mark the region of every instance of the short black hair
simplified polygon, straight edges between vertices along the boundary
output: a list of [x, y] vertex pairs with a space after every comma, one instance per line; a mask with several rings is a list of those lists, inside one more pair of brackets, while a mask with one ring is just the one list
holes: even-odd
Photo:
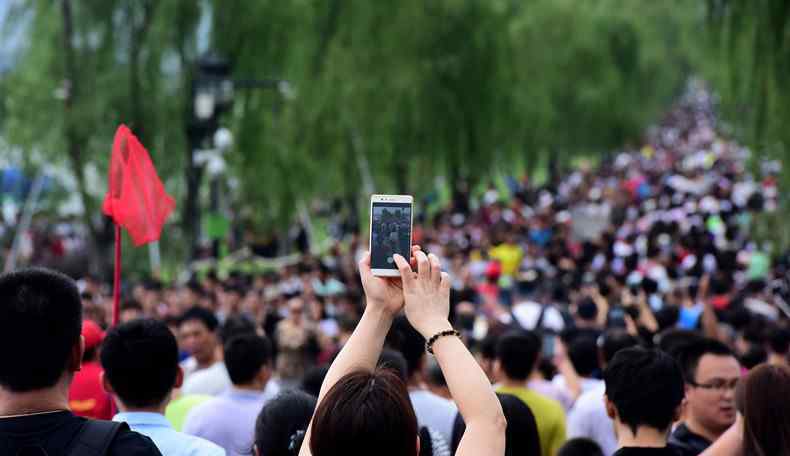
[[646, 425], [661, 431], [667, 430], [675, 418], [677, 408], [681, 403], [685, 394], [685, 388], [682, 373], [676, 361], [668, 355], [658, 350], [635, 347], [620, 350], [605, 369], [604, 376], [607, 397], [616, 407], [620, 420], [636, 433], [639, 426]]
[[512, 331], [505, 334], [499, 339], [496, 349], [496, 357], [505, 373], [508, 377], [514, 380], [526, 380], [534, 368], [541, 349], [541, 341], [536, 333], [528, 331]]
[[183, 313], [180, 319], [179, 326], [183, 325], [185, 322], [195, 320], [202, 322], [209, 331], [213, 332], [219, 327], [219, 322], [215, 314], [209, 310], [198, 306], [194, 306]]
[[226, 366], [231, 380], [234, 385], [242, 385], [252, 381], [264, 365], [268, 364], [271, 358], [271, 347], [267, 338], [254, 334], [247, 333], [239, 335], [232, 338], [224, 345], [224, 357]]
[[574, 438], [567, 441], [558, 451], [557, 456], [603, 456], [603, 452], [599, 444], [592, 440], [587, 438]]
[[0, 275], [0, 346], [4, 347], [3, 361], [0, 365], [0, 386], [14, 392], [26, 392], [55, 386], [66, 370], [70, 354], [80, 337], [82, 325], [82, 309], [79, 291], [73, 280], [61, 273], [41, 268], [31, 268]]
[[577, 373], [582, 377], [590, 377], [596, 372], [600, 375], [600, 370], [597, 345], [597, 339], [588, 335], [580, 335], [572, 340], [568, 346], [568, 357]]
[[256, 420], [254, 441], [260, 454], [268, 456], [291, 456], [297, 454], [315, 409], [317, 402], [315, 396], [296, 390], [291, 390], [282, 393], [267, 403], [261, 411]]
[[687, 346], [691, 345], [704, 338], [704, 337], [695, 331], [673, 328], [662, 332], [656, 336], [657, 347], [677, 360], [678, 358], [678, 354]]
[[478, 351], [483, 359], [493, 360], [496, 359], [496, 348], [499, 341], [500, 336], [495, 334], [489, 334], [479, 343], [479, 347]]
[[790, 330], [783, 328], [774, 328], [773, 330], [769, 331], [767, 339], [768, 339], [768, 344], [772, 352], [779, 354], [787, 354], [790, 349]]
[[[541, 445], [535, 416], [529, 406], [516, 396], [508, 394], [498, 393], [496, 394], [507, 422], [505, 455], [509, 456], [532, 455], [541, 455]], [[451, 447], [452, 453], [456, 453], [466, 429], [465, 423], [460, 413], [456, 417], [453, 428]]]
[[302, 379], [300, 385], [301, 390], [316, 397], [319, 395], [321, 387], [330, 367], [326, 365], [324, 366], [315, 366], [307, 370]]
[[404, 383], [408, 383], [408, 364], [404, 356], [399, 351], [386, 348], [383, 349], [378, 361], [378, 368], [385, 368], [393, 370], [401, 379]]
[[606, 331], [599, 340], [599, 346], [604, 362], [609, 363], [617, 352], [622, 349], [640, 345], [640, 339], [628, 333], [625, 329], [619, 328], [614, 328]]
[[219, 330], [219, 338], [224, 343], [239, 335], [248, 334], [257, 334], [257, 328], [255, 322], [248, 317], [243, 315], [233, 315], [226, 318]]
[[728, 346], [717, 340], [709, 338], [700, 338], [689, 343], [675, 350], [675, 358], [681, 367], [685, 381], [688, 383], [696, 383], [696, 374], [697, 368], [702, 357], [706, 355], [736, 357], [733, 352]]
[[387, 345], [400, 352], [407, 361], [408, 374], [411, 378], [421, 367], [425, 355], [425, 340], [421, 334], [409, 323], [405, 316], [399, 316], [393, 321], [392, 328], [387, 337]]
[[179, 353], [176, 339], [165, 323], [152, 319], [138, 319], [114, 327], [106, 335], [101, 353], [101, 363], [108, 381], [119, 398], [127, 405], [133, 407], [147, 407], [159, 405], [166, 399], [174, 387], [178, 371]]

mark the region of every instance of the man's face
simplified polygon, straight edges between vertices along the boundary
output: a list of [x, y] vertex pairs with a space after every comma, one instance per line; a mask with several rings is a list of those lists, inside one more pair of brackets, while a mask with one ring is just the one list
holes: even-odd
[[181, 342], [183, 349], [195, 357], [198, 362], [209, 362], [214, 355], [214, 351], [216, 347], [216, 336], [200, 320], [187, 320], [181, 324], [180, 329]]
[[708, 430], [717, 434], [723, 432], [735, 422], [736, 415], [735, 398], [735, 385], [741, 375], [739, 362], [733, 357], [707, 354], [700, 359], [694, 380], [694, 385], [687, 385], [686, 393], [688, 405], [689, 418], [693, 419]]

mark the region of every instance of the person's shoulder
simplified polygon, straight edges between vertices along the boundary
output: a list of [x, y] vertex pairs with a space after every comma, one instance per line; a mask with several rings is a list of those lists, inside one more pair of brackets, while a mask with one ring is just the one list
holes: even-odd
[[573, 408], [593, 408], [604, 407], [603, 402], [603, 398], [605, 394], [605, 389], [597, 386], [589, 390], [582, 393], [576, 401]]
[[421, 390], [419, 391], [414, 391], [410, 393], [410, 398], [414, 401], [427, 403], [433, 408], [438, 408], [455, 411], [457, 408], [455, 404], [451, 401], [426, 390]]
[[189, 455], [200, 456], [226, 456], [226, 451], [222, 447], [208, 440], [203, 438], [182, 433], [177, 433], [183, 438], [183, 448], [185, 449], [184, 453]]
[[184, 430], [193, 428], [206, 420], [210, 420], [219, 414], [222, 407], [222, 397], [213, 397], [194, 406], [186, 415], [184, 423]]
[[108, 452], [108, 456], [162, 456], [159, 450], [150, 438], [139, 433], [126, 429], [121, 429], [111, 444]]
[[525, 396], [531, 403], [531, 407], [534, 407], [540, 410], [533, 410], [533, 413], [537, 416], [538, 414], [545, 415], [564, 420], [565, 414], [564, 410], [559, 401], [528, 389], [525, 389]]

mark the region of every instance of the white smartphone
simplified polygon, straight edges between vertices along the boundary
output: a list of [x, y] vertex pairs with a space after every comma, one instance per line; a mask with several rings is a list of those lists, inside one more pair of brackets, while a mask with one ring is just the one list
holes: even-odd
[[372, 195], [371, 199], [370, 220], [370, 245], [372, 273], [377, 276], [396, 277], [400, 275], [394, 260], [393, 255], [397, 253], [409, 260], [411, 255], [413, 216], [413, 197], [409, 195]]

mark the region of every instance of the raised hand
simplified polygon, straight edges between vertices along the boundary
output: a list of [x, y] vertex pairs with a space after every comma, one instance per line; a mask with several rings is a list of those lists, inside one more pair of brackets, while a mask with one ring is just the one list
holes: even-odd
[[450, 279], [449, 275], [441, 271], [441, 266], [437, 257], [432, 254], [426, 256], [421, 250], [415, 250], [414, 255], [416, 260], [417, 272], [413, 270], [412, 266], [400, 255], [393, 256], [401, 274], [406, 317], [414, 328], [418, 331], [427, 339], [440, 332], [452, 328], [448, 320], [449, 311]]
[[[365, 293], [368, 307], [382, 310], [391, 315], [395, 315], [403, 308], [404, 300], [404, 296], [402, 284], [400, 278], [377, 277], [372, 274], [371, 267], [371, 257], [368, 251], [359, 263], [360, 276]], [[412, 246], [412, 255], [421, 251], [419, 246]], [[411, 261], [416, 264], [416, 258], [412, 257]]]

